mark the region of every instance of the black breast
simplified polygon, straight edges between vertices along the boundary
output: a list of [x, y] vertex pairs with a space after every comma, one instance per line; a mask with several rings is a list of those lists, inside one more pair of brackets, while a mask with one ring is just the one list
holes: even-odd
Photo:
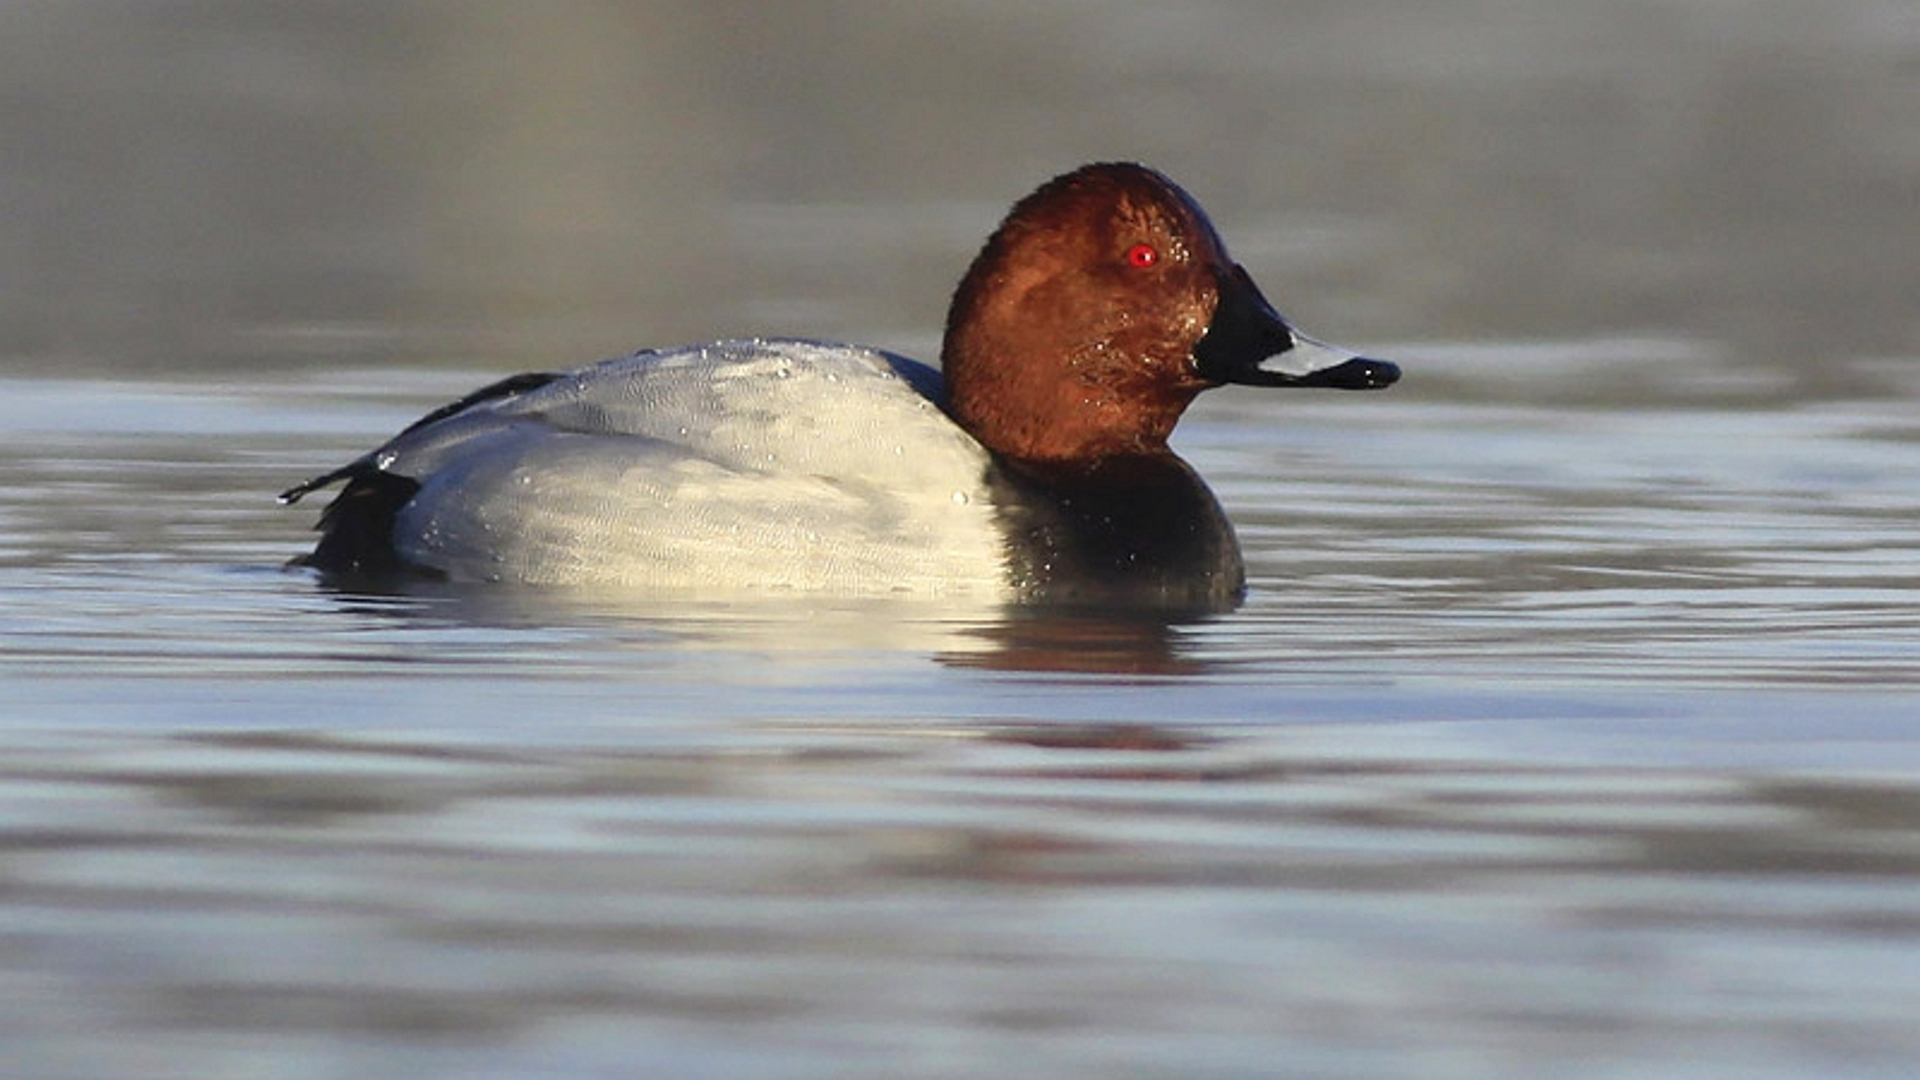
[[1231, 610], [1244, 594], [1244, 570], [1233, 528], [1210, 490], [1185, 461], [1169, 453], [1108, 458], [1091, 467], [1060, 468], [1013, 461], [997, 461], [992, 481], [1003, 526], [1007, 531], [1016, 586], [1025, 598], [1044, 602], [1137, 605], [1211, 611]]

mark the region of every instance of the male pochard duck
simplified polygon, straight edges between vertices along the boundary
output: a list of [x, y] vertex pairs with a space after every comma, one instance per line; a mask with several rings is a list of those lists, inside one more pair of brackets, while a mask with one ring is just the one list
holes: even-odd
[[946, 323], [941, 372], [877, 349], [798, 340], [754, 339], [640, 352], [568, 373], [515, 375], [432, 412], [371, 453], [282, 494], [287, 503], [341, 479], [346, 486], [320, 518], [321, 541], [301, 562], [336, 578], [405, 576], [677, 591], [956, 595], [1045, 602], [1112, 602], [1221, 609], [1244, 593], [1244, 568], [1234, 531], [1209, 488], [1167, 444], [1180, 414], [1201, 391], [1224, 384], [1380, 389], [1399, 378], [1396, 366], [1333, 349], [1296, 333], [1271, 307], [1192, 198], [1165, 176], [1137, 164], [1092, 164], [1052, 180], [1014, 206], [958, 284]]

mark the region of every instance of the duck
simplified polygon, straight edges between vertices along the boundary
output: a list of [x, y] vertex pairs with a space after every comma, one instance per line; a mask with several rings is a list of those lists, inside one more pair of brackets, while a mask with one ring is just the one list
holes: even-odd
[[282, 492], [284, 505], [337, 483], [343, 487], [319, 517], [315, 548], [292, 561], [336, 582], [426, 580], [680, 594], [970, 597], [998, 603], [1119, 605], [1221, 611], [1241, 603], [1247, 586], [1242, 553], [1229, 517], [1197, 471], [1168, 446], [1178, 419], [1200, 393], [1223, 386], [1376, 390], [1397, 382], [1400, 368], [1302, 335], [1266, 299], [1196, 200], [1167, 176], [1137, 162], [1098, 162], [1057, 176], [1015, 203], [979, 251], [953, 293], [937, 368], [882, 349], [797, 338], [745, 338], [647, 350], [574, 370], [512, 375], [431, 411], [367, 454]]

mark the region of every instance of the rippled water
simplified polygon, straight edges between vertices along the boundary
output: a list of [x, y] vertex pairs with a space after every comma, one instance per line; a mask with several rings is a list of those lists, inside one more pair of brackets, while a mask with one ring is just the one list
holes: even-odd
[[[1899, 3], [1596, 4], [1568, 13], [1498, 0], [1440, 7], [1382, 0], [1333, 6], [1115, 5], [1093, 22], [1082, 5], [792, 5], [748, 18], [728, 4], [526, 20], [519, 5], [351, 5], [355, 20], [303, 15], [299, 5], [14, 5], [0, 10], [0, 125], [23, 150], [0, 161], [0, 193], [26, 239], [0, 250], [0, 847], [0, 1076], [187, 1077], [1910, 1077], [1920, 1051], [1920, 382], [1911, 309], [1917, 24]], [[280, 567], [309, 541], [315, 507], [280, 508], [271, 496], [488, 379], [645, 345], [763, 330], [851, 337], [926, 355], [944, 290], [1007, 198], [1080, 158], [1146, 156], [1191, 182], [1242, 259], [1309, 329], [1403, 362], [1407, 380], [1386, 394], [1212, 394], [1177, 436], [1239, 526], [1253, 586], [1241, 610], [1197, 622], [856, 602], [666, 603], [497, 589], [354, 596]]]
[[[1920, 610], [1913, 605], [1920, 438], [1905, 401], [1647, 411], [1432, 400], [1243, 397], [1202, 407], [1182, 439], [1241, 524], [1255, 584], [1244, 610], [1199, 623], [954, 614], [894, 604], [632, 605], [509, 593], [374, 597], [334, 594], [275, 564], [297, 550], [312, 512], [273, 505], [277, 487], [471, 379], [403, 372], [326, 393], [286, 381], [215, 393], [191, 384], [6, 383], [5, 615], [8, 754], [0, 787], [5, 1037], [20, 1075], [1102, 1075], [1532, 1075], [1543, 1061], [1576, 1075], [1773, 1075], [1898, 1074], [1920, 1049], [1909, 1020], [1920, 1005]], [[1595, 347], [1515, 357], [1577, 381], [1584, 362], [1630, 361]]]

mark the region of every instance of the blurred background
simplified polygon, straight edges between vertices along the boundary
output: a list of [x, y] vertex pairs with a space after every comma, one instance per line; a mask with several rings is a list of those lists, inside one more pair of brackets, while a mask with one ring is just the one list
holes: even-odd
[[932, 353], [950, 287], [1007, 204], [1048, 177], [1089, 159], [1136, 158], [1170, 172], [1197, 196], [1280, 307], [1317, 334], [1347, 343], [1680, 338], [1791, 396], [1870, 389], [1881, 361], [1920, 346], [1920, 9], [1905, 0], [1628, 0], [1548, 7], [1520, 0], [1228, 2], [676, 3], [193, 0], [165, 3], [14, 0], [0, 7], [0, 353], [10, 371], [207, 376], [278, 366], [453, 362], [483, 370], [568, 365], [651, 345], [759, 332], [844, 337]]

